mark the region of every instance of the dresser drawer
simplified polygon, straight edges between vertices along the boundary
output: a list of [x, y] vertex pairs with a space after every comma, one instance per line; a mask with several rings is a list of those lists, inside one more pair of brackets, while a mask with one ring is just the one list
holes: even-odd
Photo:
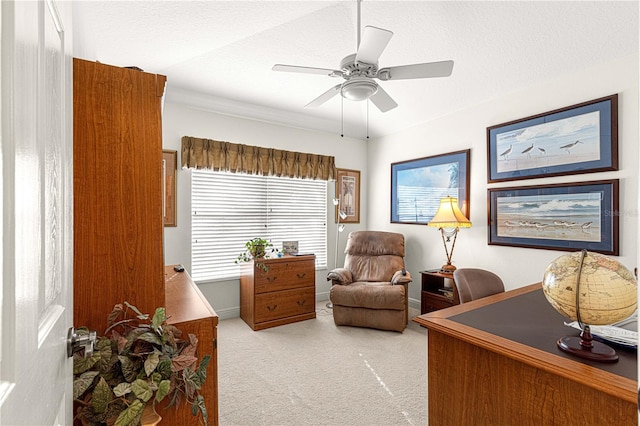
[[256, 295], [255, 302], [255, 321], [256, 323], [308, 313], [315, 312], [315, 287], [307, 287], [309, 288], [296, 289], [272, 292]]
[[278, 259], [278, 262], [264, 262], [269, 267], [267, 272], [258, 269], [255, 273], [255, 294], [305, 287], [315, 285], [315, 260], [309, 260], [300, 261], [296, 260], [284, 260]]

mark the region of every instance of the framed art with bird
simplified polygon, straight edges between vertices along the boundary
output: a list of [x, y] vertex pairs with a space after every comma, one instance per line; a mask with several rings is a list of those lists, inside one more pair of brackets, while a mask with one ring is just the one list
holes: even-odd
[[488, 183], [543, 177], [617, 170], [618, 166], [618, 95], [609, 96], [505, 123], [487, 127]]

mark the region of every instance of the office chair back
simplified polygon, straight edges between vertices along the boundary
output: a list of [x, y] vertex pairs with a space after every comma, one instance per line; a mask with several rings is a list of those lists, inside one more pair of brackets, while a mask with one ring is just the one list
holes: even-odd
[[486, 270], [473, 268], [463, 268], [455, 270], [453, 276], [458, 292], [460, 303], [463, 303], [505, 291], [503, 282], [500, 277], [492, 272]]

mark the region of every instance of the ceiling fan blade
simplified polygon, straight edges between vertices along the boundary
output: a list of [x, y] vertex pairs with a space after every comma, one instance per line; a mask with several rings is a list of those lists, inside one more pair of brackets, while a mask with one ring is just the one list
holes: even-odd
[[369, 98], [380, 111], [385, 112], [397, 107], [398, 105], [389, 95], [386, 91], [383, 90], [381, 86], [378, 85], [378, 89], [376, 93]]
[[371, 26], [365, 26], [355, 59], [356, 62], [362, 62], [370, 64], [377, 64], [380, 56], [388, 44], [394, 32]]
[[382, 80], [391, 80], [412, 79], [423, 78], [446, 77], [450, 76], [452, 72], [454, 63], [452, 60], [444, 61], [416, 64], [383, 68], [378, 71], [378, 78]]
[[322, 68], [310, 67], [299, 66], [291, 65], [277, 64], [272, 67], [272, 71], [293, 72], [298, 73], [315, 74], [336, 77], [343, 75], [342, 71]]
[[331, 88], [315, 99], [306, 105], [305, 104], [305, 108], [309, 107], [311, 108], [320, 106], [335, 96], [340, 93], [340, 91], [342, 84], [339, 84]]

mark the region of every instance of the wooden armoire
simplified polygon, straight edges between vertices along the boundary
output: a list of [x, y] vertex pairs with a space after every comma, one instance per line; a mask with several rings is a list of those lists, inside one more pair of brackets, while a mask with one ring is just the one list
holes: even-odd
[[[162, 195], [162, 131], [161, 103], [166, 81], [165, 76], [78, 59], [74, 59], [73, 75], [74, 109], [74, 326], [86, 326], [103, 336], [108, 315], [116, 304], [126, 301], [139, 308], [141, 312], [153, 314], [156, 308], [164, 305], [171, 322], [185, 333], [195, 333], [199, 340], [198, 351], [200, 357], [208, 353], [212, 358], [207, 371], [207, 381], [202, 391], [209, 414], [209, 424], [218, 425], [217, 370], [217, 316], [186, 272], [176, 273], [171, 266], [164, 266]], [[159, 409], [163, 425], [197, 425], [200, 418], [192, 416], [188, 405], [183, 403], [179, 408]]]

